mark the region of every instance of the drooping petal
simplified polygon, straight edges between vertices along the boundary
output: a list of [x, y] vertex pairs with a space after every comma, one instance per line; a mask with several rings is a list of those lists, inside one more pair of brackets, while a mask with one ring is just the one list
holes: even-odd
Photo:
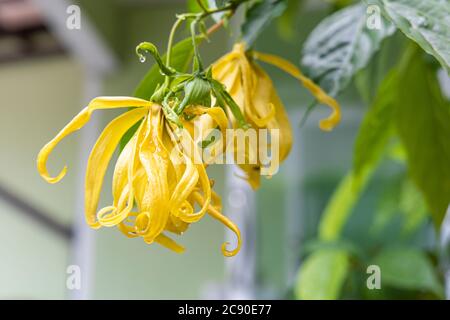
[[139, 108], [127, 112], [113, 120], [103, 131], [93, 148], [89, 157], [86, 173], [85, 186], [85, 212], [88, 225], [94, 228], [101, 227], [96, 220], [96, 212], [103, 183], [104, 176], [112, 156], [124, 134], [136, 123], [146, 115], [147, 109]]
[[141, 144], [140, 143], [139, 156], [140, 162], [145, 170], [148, 180], [148, 186], [145, 193], [141, 210], [149, 213], [148, 226], [142, 230], [142, 235], [147, 243], [153, 242], [158, 235], [163, 231], [169, 218], [170, 198], [168, 180], [168, 168], [169, 156], [164, 149], [160, 142], [162, 139], [162, 132], [161, 123], [163, 115], [162, 109], [154, 107], [151, 112], [151, 117], [147, 120], [146, 127], [146, 135]]
[[110, 227], [116, 226], [118, 225], [129, 216], [134, 206], [134, 189], [133, 185], [136, 172], [137, 162], [137, 154], [138, 146], [142, 140], [144, 123], [141, 123], [136, 134], [136, 138], [130, 140], [131, 150], [127, 165], [127, 183], [120, 192], [119, 198], [117, 202], [114, 206], [104, 208], [97, 213], [97, 218], [98, 222], [101, 226]]
[[311, 92], [318, 101], [328, 106], [332, 109], [332, 114], [326, 119], [321, 120], [320, 124], [320, 128], [325, 131], [330, 131], [339, 123], [341, 118], [340, 107], [337, 101], [328, 95], [317, 85], [310, 79], [303, 75], [299, 69], [294, 65], [290, 62], [277, 56], [256, 52], [252, 53], [255, 58], [262, 61], [275, 66], [296, 78], [301, 81], [304, 86]]
[[186, 249], [182, 246], [178, 244], [173, 240], [167, 236], [161, 233], [161, 234], [156, 237], [154, 241], [159, 244], [177, 253], [183, 253], [185, 250]]
[[83, 127], [89, 120], [93, 111], [100, 109], [120, 108], [129, 107], [150, 107], [151, 102], [141, 99], [126, 97], [99, 97], [92, 100], [87, 107], [82, 110], [78, 115], [73, 118], [71, 122], [64, 127], [55, 137], [42, 148], [37, 157], [37, 167], [40, 174], [48, 183], [57, 183], [64, 177], [67, 171], [67, 167], [66, 165], [56, 177], [52, 177], [47, 170], [46, 164], [49, 156], [58, 143], [67, 136]]
[[[236, 248], [232, 250], [228, 250], [227, 247], [230, 244], [227, 242], [223, 243], [222, 248], [223, 255], [227, 257], [231, 257], [236, 255], [240, 250], [242, 243], [241, 234], [239, 229], [230, 219], [225, 216], [221, 214], [215, 206], [209, 205], [208, 208], [208, 214], [212, 217], [224, 224], [227, 227], [234, 232], [237, 238], [237, 244]], [[192, 194], [196, 200], [200, 203], [204, 201], [203, 197], [197, 193]]]
[[285, 108], [281, 100], [276, 91], [272, 81], [266, 72], [260, 67], [254, 64], [254, 69], [255, 73], [258, 77], [258, 84], [255, 96], [264, 98], [267, 100], [258, 100], [258, 103], [265, 104], [270, 103], [274, 109], [274, 116], [266, 125], [267, 129], [271, 130], [275, 129], [279, 130], [279, 140], [280, 146], [279, 151], [280, 157], [280, 161], [283, 161], [287, 156], [291, 150], [293, 138], [292, 133], [292, 128]]
[[199, 176], [199, 190], [204, 193], [205, 200], [204, 204], [198, 212], [192, 213], [180, 213], [178, 217], [183, 221], [187, 223], [193, 223], [199, 221], [205, 214], [208, 206], [211, 200], [211, 187], [209, 179], [204, 165], [201, 159], [199, 148], [192, 138], [190, 134], [184, 130], [179, 131], [179, 135], [178, 138], [168, 125], [168, 131], [171, 138], [174, 144], [179, 146], [182, 154], [186, 155], [194, 164]]
[[181, 215], [188, 215], [193, 213], [188, 209], [193, 209], [186, 206], [186, 201], [189, 196], [197, 184], [199, 179], [199, 174], [191, 159], [184, 155], [180, 155], [184, 157], [185, 165], [185, 169], [183, 175], [176, 185], [172, 193], [170, 201], [170, 211], [175, 217], [179, 217]]

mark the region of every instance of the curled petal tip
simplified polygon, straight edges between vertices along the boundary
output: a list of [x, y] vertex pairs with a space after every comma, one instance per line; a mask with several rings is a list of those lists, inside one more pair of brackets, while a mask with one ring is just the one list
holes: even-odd
[[239, 237], [237, 247], [233, 250], [228, 250], [227, 247], [231, 244], [228, 242], [223, 243], [221, 249], [224, 256], [228, 257], [232, 257], [236, 255], [240, 250], [241, 246], [241, 242]]
[[51, 177], [46, 170], [40, 170], [39, 172], [42, 178], [47, 182], [51, 184], [55, 184], [62, 180], [66, 174], [67, 172], [67, 166], [64, 166], [64, 167], [59, 174], [55, 177]]
[[87, 221], [87, 223], [89, 226], [91, 228], [95, 230], [99, 229], [101, 228], [101, 224], [99, 222], [95, 222]]
[[334, 112], [329, 118], [321, 120], [319, 124], [319, 126], [321, 130], [329, 132], [333, 130], [339, 123], [341, 119], [340, 113], [338, 112]]
[[331, 125], [328, 121], [324, 120], [319, 123], [319, 128], [323, 131], [330, 132], [334, 129], [334, 125]]

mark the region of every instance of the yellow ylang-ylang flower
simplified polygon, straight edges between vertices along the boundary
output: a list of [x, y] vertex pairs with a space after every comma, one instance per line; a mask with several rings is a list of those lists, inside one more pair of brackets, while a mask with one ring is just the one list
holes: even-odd
[[[184, 248], [167, 236], [166, 232], [181, 235], [191, 223], [197, 222], [207, 213], [232, 230], [237, 236], [237, 247], [233, 250], [228, 250], [225, 242], [222, 247], [223, 254], [231, 257], [239, 251], [241, 244], [240, 232], [234, 223], [221, 214], [221, 205], [220, 198], [212, 189], [212, 183], [208, 177], [203, 163], [196, 158], [199, 151], [189, 133], [182, 135], [177, 133], [178, 127], [166, 119], [162, 107], [154, 102], [130, 97], [98, 97], [93, 100], [52, 140], [42, 148], [37, 159], [37, 167], [42, 177], [51, 184], [61, 180], [67, 172], [67, 166], [55, 177], [50, 175], [46, 167], [48, 157], [59, 142], [68, 135], [80, 129], [88, 122], [93, 111], [98, 109], [133, 108], [111, 121], [100, 135], [90, 154], [87, 167], [85, 185], [85, 217], [88, 225], [94, 229], [117, 226], [120, 231], [129, 237], [142, 237], [145, 242], [150, 244], [156, 242], [176, 252], [183, 252]], [[105, 173], [109, 163], [123, 136], [134, 125], [140, 122], [139, 127], [120, 154], [115, 166], [112, 185], [113, 204], [98, 210], [99, 199]], [[224, 111], [218, 107], [210, 107], [190, 106], [184, 111], [192, 117], [208, 115], [222, 131], [226, 130], [228, 122]]]
[[[320, 129], [327, 131], [332, 130], [341, 119], [339, 104], [312, 81], [303, 75], [298, 68], [291, 63], [277, 56], [252, 51], [247, 53], [245, 43], [236, 43], [232, 51], [213, 64], [213, 78], [224, 84], [227, 90], [239, 106], [247, 121], [256, 129], [279, 129], [279, 138], [280, 142], [279, 149], [280, 162], [286, 158], [290, 151], [292, 144], [292, 129], [284, 107], [269, 76], [254, 60], [259, 60], [276, 66], [299, 80], [315, 97], [318, 101], [329, 106], [332, 110], [332, 115], [320, 122]], [[258, 188], [260, 184], [260, 162], [255, 165], [239, 164], [246, 174], [246, 178], [253, 188]], [[236, 122], [231, 113], [229, 117], [236, 128]], [[249, 159], [257, 155], [248, 155]], [[249, 149], [244, 152], [253, 152]]]

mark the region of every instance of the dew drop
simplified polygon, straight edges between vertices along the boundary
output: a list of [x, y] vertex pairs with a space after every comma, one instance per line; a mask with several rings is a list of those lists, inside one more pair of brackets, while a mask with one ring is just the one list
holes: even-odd
[[146, 59], [147, 58], [143, 55], [141, 55], [140, 54], [139, 59], [141, 63], [145, 63]]

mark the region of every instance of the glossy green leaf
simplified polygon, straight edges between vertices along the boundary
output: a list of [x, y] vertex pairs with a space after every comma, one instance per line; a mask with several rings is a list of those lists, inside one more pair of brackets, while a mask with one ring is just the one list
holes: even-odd
[[303, 57], [301, 62], [304, 72], [332, 96], [337, 96], [342, 90], [346, 88], [356, 73], [367, 65], [374, 54], [379, 48], [382, 41], [387, 37], [393, 34], [395, 30], [392, 24], [381, 16], [379, 20], [379, 29], [370, 29], [368, 25], [369, 18], [366, 12], [367, 7], [360, 3], [343, 9], [324, 19], [314, 30], [307, 39], [303, 51]]
[[409, 290], [424, 290], [432, 292], [440, 297], [443, 297], [443, 289], [439, 281], [433, 266], [427, 256], [421, 251], [415, 248], [403, 247], [396, 247], [394, 248], [387, 248], [381, 251], [374, 259], [371, 264], [379, 266], [381, 273], [381, 286], [387, 286]]
[[428, 53], [434, 56], [449, 73], [450, 71], [450, 0], [366, 0], [366, 2], [379, 6], [387, 17], [408, 37], [418, 44]]
[[406, 151], [409, 172], [413, 180], [424, 195], [436, 226], [439, 227], [450, 203], [450, 103], [442, 94], [435, 70], [425, 60], [421, 50], [417, 49], [410, 54], [399, 76], [398, 94], [396, 100], [396, 120], [397, 130], [401, 138]]
[[287, 7], [287, 0], [265, 0], [263, 1], [257, 1], [251, 6], [250, 6], [246, 12], [245, 21], [242, 26], [241, 31], [243, 40], [250, 46], [252, 45], [259, 35], [272, 21], [274, 19], [282, 15]]
[[295, 294], [297, 299], [308, 300], [330, 300], [339, 298], [340, 293], [349, 271], [349, 258], [347, 253], [342, 250], [328, 249], [324, 249], [315, 252], [308, 257], [302, 265], [299, 271], [295, 287]]
[[359, 130], [355, 145], [354, 156], [354, 169], [355, 177], [363, 176], [365, 171], [377, 165], [384, 153], [387, 145], [393, 133], [393, 128], [395, 113], [394, 105], [394, 100], [396, 96], [398, 80], [398, 75], [395, 70], [388, 75], [380, 86], [376, 97], [373, 104], [366, 113]]

